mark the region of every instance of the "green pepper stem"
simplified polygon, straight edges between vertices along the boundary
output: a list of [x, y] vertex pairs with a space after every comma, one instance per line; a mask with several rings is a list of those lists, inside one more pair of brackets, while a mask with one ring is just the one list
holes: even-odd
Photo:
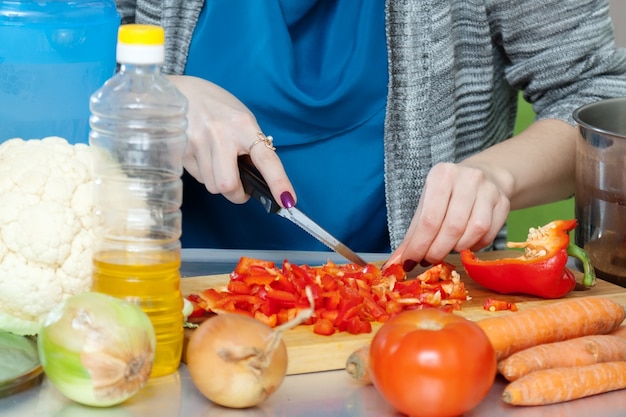
[[595, 273], [594, 268], [591, 263], [589, 256], [586, 251], [575, 244], [570, 242], [567, 248], [567, 254], [578, 259], [582, 262], [583, 268], [583, 279], [582, 283], [585, 288], [589, 288], [595, 285]]

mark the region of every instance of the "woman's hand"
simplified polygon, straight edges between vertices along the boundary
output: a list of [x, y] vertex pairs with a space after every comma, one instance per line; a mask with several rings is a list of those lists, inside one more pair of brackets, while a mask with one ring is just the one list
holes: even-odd
[[208, 191], [214, 194], [222, 194], [233, 203], [244, 203], [249, 197], [244, 192], [240, 179], [237, 163], [237, 156], [249, 154], [254, 164], [259, 170], [270, 187], [276, 201], [289, 205], [295, 204], [295, 193], [277, 154], [262, 141], [258, 141], [261, 130], [254, 115], [246, 106], [230, 93], [215, 84], [196, 77], [186, 76], [170, 76], [169, 78], [187, 98], [189, 103], [187, 132], [189, 140], [184, 160], [184, 167], [192, 176], [205, 185]]
[[506, 221], [510, 207], [508, 198], [504, 192], [482, 169], [469, 165], [446, 163], [439, 163], [432, 168], [427, 177], [421, 198], [403, 242], [391, 255], [386, 264], [402, 262], [405, 270], [409, 271], [419, 263], [425, 261], [432, 264], [442, 261], [452, 250], [460, 251], [467, 248], [478, 249], [490, 244]]
[[576, 128], [561, 120], [546, 119], [535, 122], [521, 133], [468, 158], [457, 164], [441, 163], [434, 166], [429, 173], [417, 208], [403, 241], [391, 255], [386, 264], [401, 263], [407, 271], [423, 261], [433, 264], [441, 261], [452, 251], [467, 249], [477, 250], [490, 244], [507, 219], [510, 209], [519, 209], [560, 200], [572, 195], [574, 187], [575, 147], [577, 135]]

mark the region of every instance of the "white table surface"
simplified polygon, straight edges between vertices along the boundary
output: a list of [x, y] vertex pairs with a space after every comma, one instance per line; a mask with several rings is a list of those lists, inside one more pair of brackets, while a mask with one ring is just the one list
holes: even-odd
[[[276, 392], [267, 400], [257, 407], [243, 410], [226, 409], [213, 404], [199, 393], [193, 384], [186, 367], [183, 363], [176, 374], [153, 379], [137, 394], [123, 404], [108, 408], [93, 408], [79, 405], [66, 398], [44, 377], [42, 384], [0, 400], [0, 416], [5, 417], [222, 417], [315, 417], [319, 416], [338, 417], [397, 417], [401, 415], [392, 409], [371, 385], [364, 386], [351, 379], [343, 370], [288, 376]], [[499, 399], [506, 382], [498, 378], [486, 399], [473, 410], [464, 415], [468, 417], [626, 417], [626, 389], [560, 404], [538, 407], [510, 407]], [[189, 276], [224, 272], [222, 268], [232, 268], [235, 251], [220, 251], [188, 250], [183, 252], [183, 270], [189, 270]], [[333, 259], [334, 255], [327, 253], [299, 253], [293, 252], [284, 257], [295, 263], [323, 263], [329, 258]], [[267, 259], [282, 258], [284, 253], [246, 251], [246, 255]], [[366, 260], [385, 259], [384, 255], [362, 254]], [[202, 262], [214, 265], [202, 266]]]
[[[199, 393], [190, 378], [184, 363], [176, 374], [153, 379], [135, 396], [118, 406], [100, 409], [83, 406], [66, 399], [46, 378], [39, 386], [0, 400], [0, 416], [5, 417], [317, 417], [321, 416], [336, 417], [401, 417], [385, 401], [371, 385], [365, 387], [354, 381], [343, 371], [331, 371], [288, 376], [278, 390], [262, 404], [253, 408], [241, 410], [223, 408], [213, 404]], [[486, 399], [473, 410], [465, 414], [466, 417], [609, 417], [626, 416], [626, 391], [617, 391], [566, 403], [537, 407], [512, 407], [505, 404], [499, 399], [505, 383], [498, 378]]]

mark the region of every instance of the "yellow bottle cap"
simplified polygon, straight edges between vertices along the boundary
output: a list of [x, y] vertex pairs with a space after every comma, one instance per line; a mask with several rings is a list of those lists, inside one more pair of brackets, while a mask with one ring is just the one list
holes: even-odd
[[165, 38], [164, 29], [160, 26], [140, 24], [126, 24], [120, 26], [118, 30], [117, 55], [117, 62], [124, 64], [136, 64], [140, 65], [149, 64], [162, 64], [164, 61], [164, 48]]
[[165, 36], [163, 28], [159, 26], [142, 24], [126, 24], [120, 26], [118, 32], [118, 41], [125, 44], [142, 45], [163, 45], [165, 40]]

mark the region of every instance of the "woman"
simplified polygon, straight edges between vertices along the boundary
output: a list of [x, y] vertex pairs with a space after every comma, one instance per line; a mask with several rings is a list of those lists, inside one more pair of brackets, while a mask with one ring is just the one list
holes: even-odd
[[[576, 132], [571, 115], [576, 107], [605, 97], [626, 95], [626, 55], [616, 48], [606, 0], [419, 1], [385, 0], [342, 1], [336, 0], [189, 0], [139, 0], [118, 3], [124, 22], [161, 24], [166, 29], [167, 55], [165, 69], [190, 102], [183, 219], [183, 246], [264, 249], [322, 249], [314, 240], [283, 219], [267, 215], [256, 202], [233, 205], [247, 200], [237, 174], [237, 155], [249, 154], [271, 187], [274, 196], [286, 208], [298, 202], [298, 207], [353, 249], [366, 252], [393, 251], [388, 262], [402, 262], [408, 271], [420, 262], [437, 262], [453, 250], [482, 248], [493, 242], [506, 220], [509, 210], [562, 199], [572, 194]], [[511, 138], [519, 90], [538, 113], [536, 122], [518, 136]], [[273, 145], [262, 132], [274, 136]]]

